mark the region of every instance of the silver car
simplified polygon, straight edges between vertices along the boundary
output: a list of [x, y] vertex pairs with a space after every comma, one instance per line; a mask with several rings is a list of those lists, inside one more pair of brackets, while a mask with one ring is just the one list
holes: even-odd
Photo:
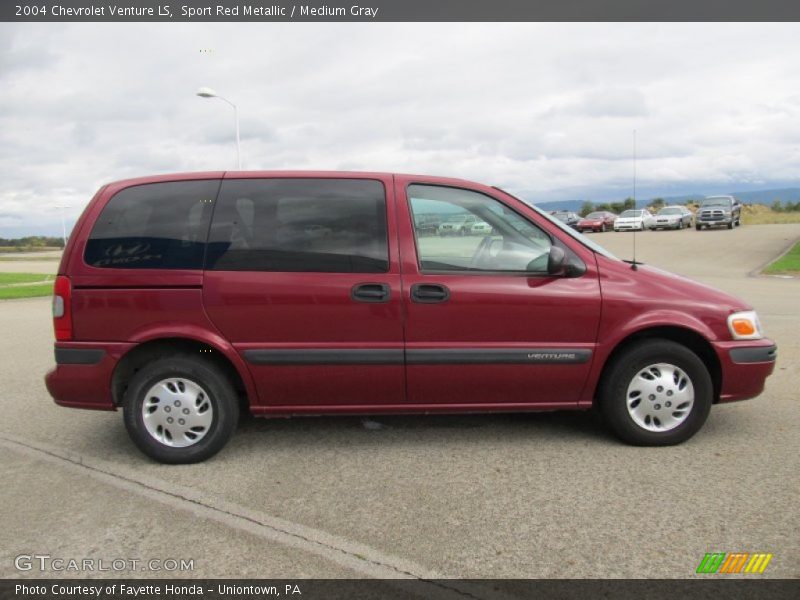
[[684, 206], [667, 206], [660, 209], [655, 218], [653, 229], [681, 229], [692, 226], [693, 214], [689, 209]]

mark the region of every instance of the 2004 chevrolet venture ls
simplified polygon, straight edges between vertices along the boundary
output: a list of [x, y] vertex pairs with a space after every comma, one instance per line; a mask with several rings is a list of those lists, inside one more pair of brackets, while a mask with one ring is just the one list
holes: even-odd
[[[148, 177], [107, 184], [96, 193], [77, 223], [60, 263], [53, 298], [56, 367], [45, 377], [48, 390], [61, 406], [107, 410], [123, 409], [125, 425], [137, 447], [155, 460], [171, 463], [197, 462], [218, 453], [233, 433], [241, 406], [259, 416], [342, 414], [488, 412], [599, 408], [613, 432], [627, 443], [664, 446], [685, 441], [701, 428], [713, 404], [756, 397], [774, 368], [777, 347], [763, 335], [757, 316], [749, 305], [722, 292], [648, 266], [622, 261], [559, 221], [499, 189], [456, 179], [383, 173], [313, 172], [209, 172]], [[465, 217], [488, 226], [440, 236], [437, 224]]]

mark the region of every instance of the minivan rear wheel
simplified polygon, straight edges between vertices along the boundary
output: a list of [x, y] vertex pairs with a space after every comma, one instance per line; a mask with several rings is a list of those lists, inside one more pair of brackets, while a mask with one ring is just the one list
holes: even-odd
[[706, 421], [712, 404], [713, 388], [710, 375], [705, 365], [696, 354], [684, 346], [668, 340], [654, 339], [639, 342], [629, 347], [616, 358], [602, 382], [599, 397], [600, 409], [612, 431], [622, 440], [635, 445], [658, 446], [678, 444], [692, 437]]
[[178, 355], [153, 361], [138, 371], [130, 381], [123, 399], [124, 421], [131, 439], [143, 453], [159, 462], [175, 464], [200, 462], [219, 452], [233, 434], [238, 421], [239, 409], [235, 391], [225, 374], [215, 365], [207, 361], [187, 356]]

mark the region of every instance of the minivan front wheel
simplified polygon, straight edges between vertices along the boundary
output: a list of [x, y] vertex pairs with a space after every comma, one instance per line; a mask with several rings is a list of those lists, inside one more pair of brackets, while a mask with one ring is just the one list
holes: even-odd
[[224, 373], [211, 362], [180, 355], [156, 360], [138, 371], [131, 380], [123, 399], [124, 419], [127, 431], [138, 448], [148, 456], [160, 462], [173, 464], [199, 462], [216, 454], [226, 443], [233, 433], [238, 420], [238, 404], [235, 391]]
[[707, 368], [697, 355], [684, 346], [668, 340], [654, 339], [635, 343], [617, 357], [607, 373], [599, 395], [600, 409], [613, 432], [624, 441], [637, 445], [657, 446], [677, 444], [689, 439], [701, 428], [708, 416], [712, 403], [713, 387]]

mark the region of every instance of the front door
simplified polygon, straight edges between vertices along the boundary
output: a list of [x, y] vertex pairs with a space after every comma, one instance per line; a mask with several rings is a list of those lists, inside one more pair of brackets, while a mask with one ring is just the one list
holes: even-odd
[[262, 177], [251, 174], [224, 179], [215, 210], [209, 239], [203, 289], [205, 306], [210, 319], [247, 362], [256, 382], [259, 396], [256, 412], [314, 412], [324, 405], [356, 410], [364, 406], [403, 403], [405, 395], [399, 268], [395, 238], [387, 234], [394, 229], [395, 216], [391, 178], [320, 178]]
[[[582, 253], [563, 245], [554, 234], [557, 227], [538, 221], [522, 203], [488, 188], [480, 190], [449, 186], [399, 176], [396, 180], [406, 319], [407, 394], [409, 405], [436, 405], [443, 409], [515, 409], [535, 404], [538, 408], [576, 405], [589, 371], [599, 323], [601, 302], [597, 270], [591, 252]], [[561, 245], [571, 259], [583, 262], [586, 272], [576, 277], [547, 275], [547, 260], [552, 244]], [[462, 235], [454, 236], [412, 226], [421, 222], [455, 223], [469, 220], [473, 225]]]

